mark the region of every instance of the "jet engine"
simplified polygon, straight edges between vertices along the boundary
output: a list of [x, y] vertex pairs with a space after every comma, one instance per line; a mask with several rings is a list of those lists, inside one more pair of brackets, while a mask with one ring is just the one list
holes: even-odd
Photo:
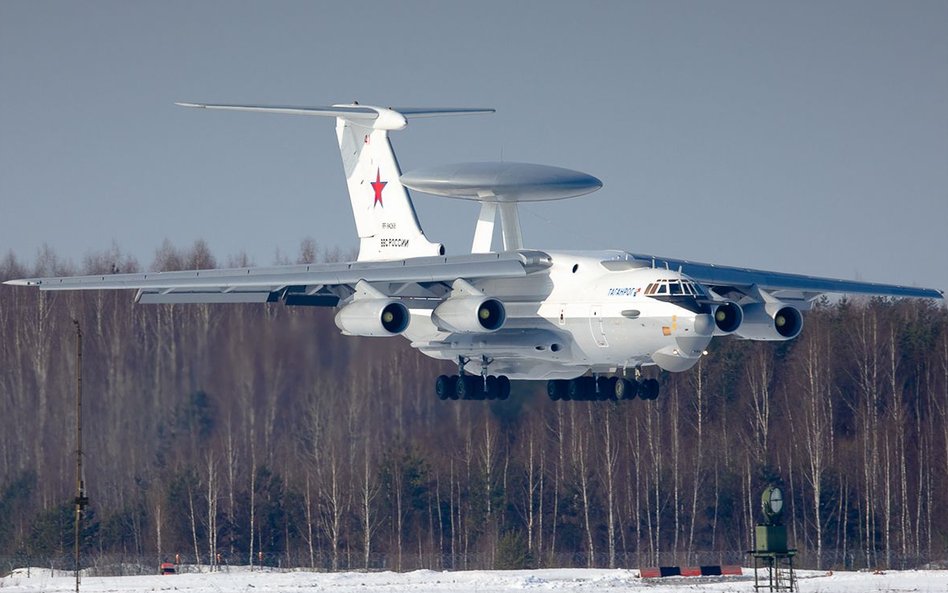
[[715, 325], [714, 336], [730, 335], [740, 328], [744, 320], [744, 313], [740, 305], [731, 301], [726, 301], [716, 306], [713, 317]]
[[801, 312], [795, 307], [778, 302], [764, 304], [760, 303], [748, 305], [743, 308], [744, 318], [742, 323], [735, 334], [745, 339], [775, 341], [782, 341], [792, 339], [798, 336], [802, 330], [803, 320]]
[[335, 317], [335, 322], [344, 335], [375, 337], [399, 335], [409, 326], [410, 316], [408, 308], [398, 300], [388, 299], [363, 299], [354, 301], [340, 309]]
[[432, 321], [440, 330], [455, 333], [479, 333], [492, 332], [501, 328], [506, 318], [505, 306], [498, 299], [475, 296], [450, 297], [436, 307], [432, 313]]

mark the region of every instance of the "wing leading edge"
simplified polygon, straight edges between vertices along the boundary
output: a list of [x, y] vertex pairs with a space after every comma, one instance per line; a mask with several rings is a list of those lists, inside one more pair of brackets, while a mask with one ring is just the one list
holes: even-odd
[[541, 251], [522, 250], [515, 252], [496, 253], [449, 257], [441, 256], [386, 262], [350, 262], [335, 264], [306, 264], [283, 266], [64, 277], [33, 278], [8, 281], [4, 284], [38, 287], [42, 291], [127, 289], [137, 290], [136, 301], [149, 304], [166, 303], [246, 303], [283, 301], [290, 305], [334, 306], [340, 298], [339, 288], [354, 287], [360, 281], [390, 285], [393, 292], [411, 293], [409, 286], [452, 282], [457, 279], [498, 278], [522, 277], [549, 267], [551, 263], [549, 255]]
[[840, 294], [855, 294], [900, 297], [944, 299], [944, 291], [934, 289], [836, 279], [710, 264], [641, 254], [629, 254], [635, 259], [653, 263], [657, 267], [681, 270], [684, 274], [722, 294], [737, 292], [753, 297], [755, 289], [764, 290], [778, 297], [785, 293], [790, 293], [798, 297], [811, 298], [825, 293]]

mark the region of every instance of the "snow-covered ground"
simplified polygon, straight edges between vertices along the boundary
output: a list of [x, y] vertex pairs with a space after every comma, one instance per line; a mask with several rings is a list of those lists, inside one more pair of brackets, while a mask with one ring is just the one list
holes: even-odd
[[[131, 592], [173, 591], [183, 593], [250, 592], [257, 593], [282, 592], [304, 593], [311, 592], [349, 593], [384, 592], [437, 593], [470, 592], [489, 593], [535, 591], [555, 591], [559, 593], [604, 591], [615, 592], [647, 590], [656, 593], [668, 593], [704, 591], [717, 592], [753, 592], [753, 574], [747, 568], [743, 577], [682, 577], [640, 580], [637, 570], [574, 569], [438, 572], [425, 570], [406, 573], [380, 572], [370, 573], [354, 572], [334, 573], [262, 571], [231, 567], [228, 571], [209, 573], [193, 573], [165, 576], [85, 577], [81, 581], [81, 592]], [[948, 570], [933, 571], [887, 571], [879, 573], [851, 572], [798, 571], [797, 590], [806, 593], [915, 592], [948, 593]], [[74, 592], [75, 579], [61, 572], [51, 576], [49, 569], [21, 569], [0, 580], [1, 593], [24, 592]]]

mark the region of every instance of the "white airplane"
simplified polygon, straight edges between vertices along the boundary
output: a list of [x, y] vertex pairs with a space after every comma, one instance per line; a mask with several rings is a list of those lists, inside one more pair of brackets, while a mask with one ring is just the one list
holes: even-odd
[[[704, 354], [713, 337], [731, 335], [744, 339], [778, 341], [796, 338], [803, 328], [803, 313], [821, 293], [846, 293], [943, 299], [939, 290], [840, 280], [713, 265], [619, 251], [564, 251], [524, 249], [517, 212], [517, 202], [566, 198], [597, 190], [602, 184], [594, 177], [565, 169], [517, 163], [472, 163], [428, 168], [402, 175], [387, 134], [405, 128], [408, 119], [444, 115], [491, 113], [493, 109], [387, 108], [350, 104], [325, 107], [291, 107], [179, 103], [186, 107], [333, 117], [360, 244], [357, 261], [342, 263], [11, 280], [7, 284], [35, 286], [42, 290], [134, 289], [138, 303], [283, 303], [290, 306], [336, 306], [335, 322], [346, 336], [406, 336], [412, 346], [428, 356], [457, 363], [458, 374], [438, 377], [434, 388], [441, 399], [507, 399], [511, 379], [545, 380], [552, 400], [656, 399], [660, 384], [654, 379], [642, 379], [641, 368], [653, 365], [674, 373], [690, 369]], [[478, 200], [481, 204], [471, 254], [446, 256], [442, 245], [428, 240], [417, 219], [407, 188], [443, 196]], [[503, 250], [491, 251], [497, 217]]]

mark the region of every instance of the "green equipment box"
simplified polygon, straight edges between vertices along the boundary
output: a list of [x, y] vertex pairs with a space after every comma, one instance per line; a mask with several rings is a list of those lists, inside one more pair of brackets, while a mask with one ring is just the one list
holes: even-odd
[[787, 552], [787, 529], [784, 525], [779, 526], [757, 525], [755, 535], [755, 552]]

